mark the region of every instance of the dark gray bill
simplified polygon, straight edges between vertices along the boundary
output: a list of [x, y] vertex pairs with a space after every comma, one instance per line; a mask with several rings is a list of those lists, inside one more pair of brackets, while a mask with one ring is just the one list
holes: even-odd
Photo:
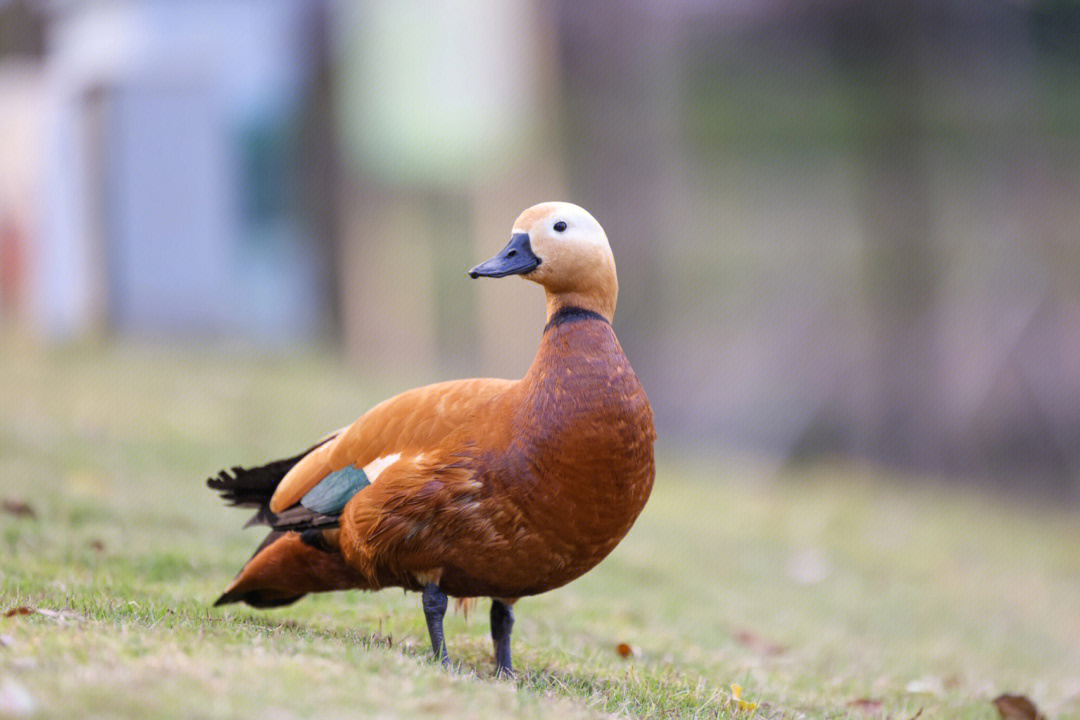
[[512, 235], [510, 242], [502, 251], [492, 258], [471, 269], [468, 274], [472, 278], [485, 277], [498, 278], [516, 274], [526, 274], [536, 268], [542, 261], [533, 253], [528, 234], [524, 233], [517, 233]]

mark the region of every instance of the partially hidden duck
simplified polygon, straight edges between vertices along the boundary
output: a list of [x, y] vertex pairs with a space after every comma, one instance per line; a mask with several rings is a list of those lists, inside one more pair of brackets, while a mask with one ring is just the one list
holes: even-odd
[[420, 592], [435, 656], [447, 661], [442, 625], [448, 598], [489, 597], [497, 674], [512, 673], [510, 638], [515, 600], [563, 586], [596, 566], [626, 535], [648, 499], [654, 481], [654, 425], [650, 404], [612, 329], [618, 286], [613, 255], [602, 227], [587, 211], [571, 203], [551, 202], [528, 208], [514, 223], [510, 242], [498, 255], [468, 271], [471, 278], [519, 275], [545, 288], [548, 318], [535, 360], [521, 380], [475, 379], [446, 382], [409, 390], [372, 408], [353, 424], [325, 438], [304, 453], [259, 467], [221, 472], [207, 484], [234, 505], [258, 508], [250, 524], [267, 524], [272, 530], [215, 605], [242, 601], [259, 609], [290, 604], [310, 592], [397, 587]]

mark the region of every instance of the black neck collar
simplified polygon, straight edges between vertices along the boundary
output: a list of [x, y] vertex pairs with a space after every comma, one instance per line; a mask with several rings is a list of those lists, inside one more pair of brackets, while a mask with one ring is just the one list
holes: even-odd
[[607, 319], [599, 313], [576, 306], [567, 306], [560, 309], [553, 315], [544, 328], [545, 332], [564, 323], [580, 320], [591, 319], [596, 319], [608, 324]]

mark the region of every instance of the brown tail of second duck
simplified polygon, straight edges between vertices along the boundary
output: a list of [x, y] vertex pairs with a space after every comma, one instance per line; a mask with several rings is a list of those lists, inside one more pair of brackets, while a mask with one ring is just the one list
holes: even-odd
[[221, 493], [223, 499], [235, 506], [256, 508], [256, 513], [245, 526], [262, 524], [270, 527], [271, 531], [215, 605], [242, 602], [257, 608], [277, 607], [293, 603], [308, 593], [364, 587], [366, 583], [362, 575], [348, 566], [334, 544], [325, 542], [324, 532], [333, 533], [337, 525], [337, 517], [314, 512], [298, 506], [276, 515], [269, 510], [269, 501], [284, 475], [314, 447], [295, 456], [253, 468], [235, 467], [207, 480], [208, 487]]
[[272, 531], [264, 542], [215, 604], [217, 606], [240, 601], [257, 608], [269, 608], [291, 604], [308, 593], [366, 587], [367, 583], [361, 574], [346, 564], [340, 552], [319, 549], [305, 541], [301, 533], [293, 531]]

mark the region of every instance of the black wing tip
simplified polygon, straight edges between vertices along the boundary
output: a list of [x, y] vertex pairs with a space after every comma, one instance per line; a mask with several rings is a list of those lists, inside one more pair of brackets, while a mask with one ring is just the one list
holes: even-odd
[[284, 596], [268, 591], [253, 590], [241, 593], [225, 593], [214, 602], [213, 606], [218, 607], [229, 604], [241, 602], [258, 609], [264, 609], [280, 607], [292, 604], [301, 599], [306, 593], [289, 596]]
[[262, 505], [258, 510], [243, 526], [244, 529], [259, 525], [272, 526], [276, 520], [276, 515], [270, 511], [268, 507]]
[[217, 607], [238, 602], [242, 599], [233, 593], [224, 593], [213, 603], [213, 607]]

